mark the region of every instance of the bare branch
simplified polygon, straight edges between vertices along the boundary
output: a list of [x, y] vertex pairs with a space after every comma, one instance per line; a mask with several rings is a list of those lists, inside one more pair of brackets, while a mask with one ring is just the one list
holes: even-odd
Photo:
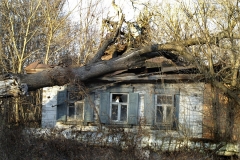
[[113, 30], [113, 33], [110, 33], [110, 37], [106, 37], [106, 38], [102, 44], [100, 49], [98, 51], [95, 56], [89, 63], [89, 64], [101, 60], [101, 58], [104, 54], [104, 53], [110, 44], [111, 45], [115, 41], [120, 32], [120, 30], [122, 26], [124, 20], [124, 16], [120, 7], [116, 5], [114, 0], [112, 2], [112, 4], [114, 8], [118, 13], [119, 17], [119, 21], [118, 22], [115, 30]]

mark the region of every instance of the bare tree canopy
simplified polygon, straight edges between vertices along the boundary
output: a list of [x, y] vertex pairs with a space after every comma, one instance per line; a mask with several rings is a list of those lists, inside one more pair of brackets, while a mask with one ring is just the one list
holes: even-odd
[[[24, 90], [35, 90], [39, 88], [57, 85], [62, 85], [76, 81], [84, 82], [111, 72], [138, 67], [142, 67], [147, 59], [161, 56], [181, 64], [194, 65], [204, 77], [205, 81], [225, 93], [239, 105], [240, 101], [238, 97], [239, 89], [239, 69], [240, 65], [239, 46], [239, 40], [240, 36], [239, 29], [239, 22], [240, 18], [238, 1], [221, 1], [215, 0], [214, 2], [205, 0], [199, 0], [191, 7], [184, 3], [180, 3], [173, 8], [170, 4], [160, 3], [153, 4], [149, 3], [143, 4], [143, 8], [135, 22], [127, 21], [125, 15], [120, 7], [112, 0], [112, 8], [116, 10], [118, 20], [113, 21], [110, 17], [102, 20], [101, 39], [93, 39], [94, 29], [91, 33], [87, 30], [81, 32], [80, 43], [81, 48], [77, 57], [78, 62], [73, 65], [56, 65], [45, 70], [34, 74], [24, 74], [19, 70], [11, 74], [3, 74], [1, 77], [1, 88], [0, 93], [1, 97], [6, 96], [16, 96]], [[48, 63], [50, 52], [56, 52], [63, 49], [62, 44], [55, 41], [61, 34], [54, 34], [61, 32], [62, 24], [67, 27], [66, 22], [64, 17], [58, 17], [61, 24], [56, 25], [57, 19], [46, 19], [53, 14], [50, 13], [51, 8], [45, 8], [42, 19], [46, 22], [48, 30], [44, 40], [46, 46], [44, 46], [46, 54], [44, 58], [44, 63]], [[31, 57], [32, 54], [26, 55], [24, 49], [19, 53], [17, 47], [13, 45], [9, 49], [14, 49], [9, 52], [9, 56], [14, 52], [20, 57], [24, 57], [18, 62], [21, 68], [22, 64], [27, 57]], [[26, 46], [33, 36], [39, 32], [37, 30], [30, 33], [26, 33], [25, 39], [18, 39], [23, 41], [22, 46]], [[36, 12], [41, 5], [39, 3], [32, 11], [28, 22], [30, 23], [32, 17], [36, 16]], [[9, 51], [4, 40], [1, 50], [2, 53]], [[91, 13], [88, 18], [93, 18], [88, 24], [95, 22], [93, 13], [89, 10], [88, 13]], [[65, 44], [71, 43], [67, 41], [67, 34], [63, 34]], [[2, 1], [8, 8], [10, 2]], [[14, 40], [13, 30], [8, 30], [9, 34], [13, 36]], [[3, 88], [7, 84], [14, 87]], [[5, 11], [1, 16], [6, 19]], [[132, 1], [133, 8], [137, 5]], [[16, 42], [10, 40], [12, 45]], [[11, 18], [8, 24], [12, 24]], [[55, 44], [55, 48], [50, 44]], [[25, 30], [32, 27], [28, 26]], [[89, 7], [93, 8], [95, 4]], [[84, 26], [82, 22], [79, 25]], [[83, 18], [83, 14], [79, 17]], [[65, 55], [69, 55], [67, 51]], [[58, 7], [61, 7], [59, 2]]]

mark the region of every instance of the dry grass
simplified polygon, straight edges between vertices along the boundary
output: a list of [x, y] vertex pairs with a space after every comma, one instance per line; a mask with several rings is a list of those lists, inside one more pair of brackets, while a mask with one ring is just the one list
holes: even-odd
[[9, 160], [16, 160], [20, 159], [29, 160], [49, 160], [47, 159], [56, 160], [113, 160], [133, 160], [150, 159], [154, 159], [169, 160], [167, 159], [176, 160], [187, 160], [214, 159], [230, 159], [230, 157], [226, 158], [219, 157], [215, 156], [207, 157], [205, 153], [200, 153], [196, 151], [190, 151], [184, 150], [176, 152], [157, 152], [146, 150], [147, 156], [143, 156], [143, 150], [136, 149], [135, 145], [130, 143], [128, 144], [129, 146], [127, 150], [123, 150], [116, 146], [108, 147], [97, 147], [77, 142], [79, 141], [66, 139], [62, 137], [58, 138], [50, 137], [46, 138], [37, 138], [31, 135], [27, 137], [21, 135], [23, 127], [15, 127], [11, 128], [4, 128], [1, 134], [0, 141], [0, 159]]

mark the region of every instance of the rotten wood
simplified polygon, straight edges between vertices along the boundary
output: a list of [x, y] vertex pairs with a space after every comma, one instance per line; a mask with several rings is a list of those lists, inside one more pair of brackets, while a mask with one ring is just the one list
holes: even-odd
[[26, 83], [20, 83], [19, 79], [17, 79], [19, 78], [12, 75], [8, 74], [6, 75], [4, 80], [0, 81], [0, 97], [17, 97], [21, 95], [25, 95], [29, 94], [27, 93], [28, 91], [28, 87]]

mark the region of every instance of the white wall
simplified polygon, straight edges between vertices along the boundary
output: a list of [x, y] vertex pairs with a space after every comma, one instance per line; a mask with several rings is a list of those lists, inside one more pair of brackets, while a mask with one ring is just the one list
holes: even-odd
[[[156, 89], [163, 88], [174, 88], [174, 90], [179, 91], [180, 95], [179, 118], [179, 125], [181, 134], [190, 137], [202, 137], [202, 115], [203, 103], [204, 83], [190, 84], [183, 84], [177, 83], [179, 84], [166, 84], [162, 85], [154, 84], [147, 84], [143, 85], [143, 84], [132, 85], [135, 93], [139, 93], [139, 107], [138, 111], [139, 115], [139, 121], [144, 115], [144, 94], [152, 92]], [[53, 87], [47, 87], [43, 89], [43, 96], [42, 119], [42, 127], [56, 127], [54, 126], [62, 127], [56, 123], [57, 109], [57, 92], [63, 90], [64, 87], [55, 86]], [[97, 109], [99, 109], [100, 93], [105, 90], [102, 90], [101, 89], [95, 92], [95, 98], [94, 102]], [[127, 85], [123, 85], [123, 87], [127, 87]]]
[[54, 86], [52, 87], [47, 87], [43, 88], [42, 106], [42, 125], [40, 125], [44, 128], [49, 127], [55, 127], [56, 123], [57, 109], [57, 92], [65, 89], [65, 87], [63, 86]]
[[194, 137], [202, 137], [202, 122], [203, 120], [202, 115], [203, 103], [204, 83], [201, 83], [197, 84], [183, 84], [181, 88], [180, 89], [180, 103], [179, 118], [180, 126], [181, 130], [184, 130], [184, 134], [187, 136]]

